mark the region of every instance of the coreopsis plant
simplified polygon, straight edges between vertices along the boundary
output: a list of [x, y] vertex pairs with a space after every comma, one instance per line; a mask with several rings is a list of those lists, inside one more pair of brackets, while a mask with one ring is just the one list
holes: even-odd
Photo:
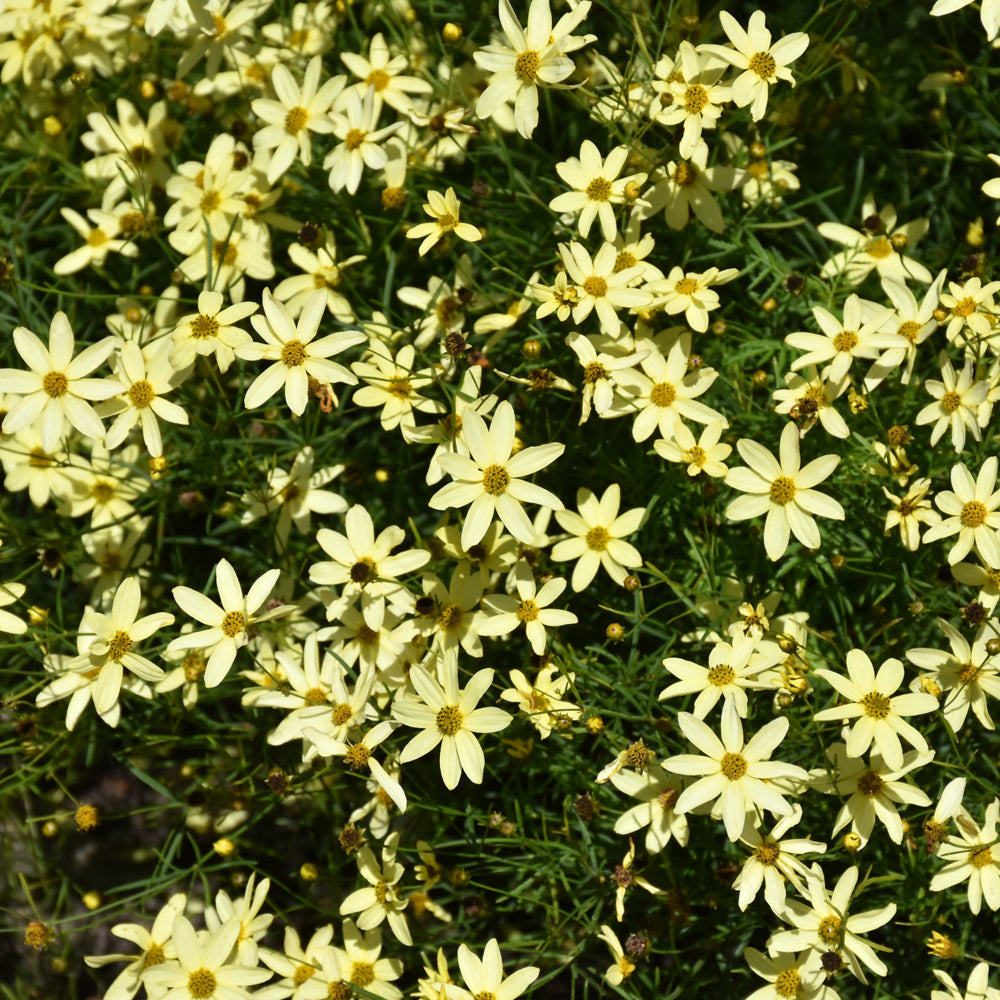
[[888, 970], [869, 942], [862, 936], [888, 923], [897, 912], [896, 903], [890, 903], [879, 909], [851, 915], [850, 906], [857, 887], [860, 873], [857, 867], [848, 868], [840, 877], [831, 893], [826, 887], [825, 874], [818, 865], [814, 865], [807, 883], [807, 897], [810, 905], [789, 899], [781, 916], [793, 929], [776, 931], [768, 941], [768, 950], [773, 954], [789, 954], [811, 949], [818, 958], [829, 952], [836, 954], [854, 977], [867, 984], [864, 968], [880, 976], [885, 976]]
[[547, 466], [563, 453], [565, 446], [559, 442], [532, 446], [513, 453], [515, 437], [515, 415], [509, 402], [503, 401], [496, 406], [489, 428], [477, 411], [470, 408], [465, 411], [463, 429], [469, 456], [458, 453], [443, 454], [438, 458], [441, 465], [454, 481], [440, 489], [429, 499], [430, 508], [440, 510], [471, 505], [463, 525], [461, 544], [465, 549], [480, 541], [496, 516], [519, 541], [530, 545], [535, 534], [522, 504], [526, 502], [539, 504], [557, 511], [564, 506], [555, 494], [522, 478]]
[[440, 772], [446, 788], [452, 789], [457, 786], [463, 773], [474, 783], [482, 783], [485, 767], [485, 756], [475, 734], [500, 732], [510, 724], [511, 714], [496, 707], [478, 707], [478, 703], [492, 684], [493, 671], [487, 668], [477, 671], [463, 689], [459, 687], [457, 665], [453, 658], [445, 658], [442, 663], [443, 682], [439, 682], [421, 666], [414, 666], [409, 673], [416, 698], [403, 692], [394, 700], [392, 708], [393, 718], [404, 725], [421, 730], [403, 748], [399, 760], [404, 765], [440, 747]]
[[573, 190], [558, 195], [548, 203], [555, 212], [578, 213], [577, 228], [582, 237], [587, 238], [595, 219], [599, 223], [604, 240], [612, 243], [618, 233], [613, 205], [626, 204], [626, 190], [631, 185], [637, 193], [646, 177], [643, 173], [620, 176], [628, 158], [628, 147], [620, 146], [612, 150], [606, 158], [602, 158], [596, 145], [588, 139], [581, 144], [579, 158], [573, 157], [556, 165], [557, 173]]
[[334, 131], [335, 123], [328, 114], [335, 99], [345, 86], [347, 78], [339, 76], [320, 82], [323, 71], [322, 61], [318, 56], [309, 61], [300, 86], [286, 65], [279, 63], [271, 71], [271, 81], [276, 100], [260, 98], [252, 102], [251, 109], [265, 125], [253, 135], [254, 149], [271, 152], [266, 174], [268, 184], [274, 184], [298, 158], [307, 167], [311, 162], [312, 132], [323, 134]]
[[276, 569], [269, 570], [253, 582], [245, 596], [236, 572], [226, 559], [221, 559], [216, 567], [216, 583], [221, 605], [190, 587], [180, 586], [173, 589], [174, 599], [184, 612], [209, 628], [176, 637], [168, 646], [168, 650], [204, 649], [207, 654], [204, 682], [207, 687], [214, 687], [221, 683], [229, 672], [239, 649], [246, 645], [249, 639], [248, 628], [253, 624], [269, 620], [292, 609], [284, 605], [258, 613], [276, 585], [280, 571]]
[[90, 402], [108, 399], [122, 391], [124, 387], [112, 377], [101, 378], [87, 377], [108, 359], [115, 346], [114, 338], [108, 337], [88, 346], [74, 357], [76, 342], [67, 314], [59, 310], [50, 322], [48, 347], [28, 328], [17, 326], [13, 332], [13, 343], [28, 371], [16, 369], [0, 369], [0, 392], [15, 394], [18, 398], [7, 410], [2, 423], [3, 434], [12, 434], [31, 425], [38, 428], [41, 445], [48, 452], [54, 452], [71, 427], [93, 440], [103, 441], [104, 425]]
[[696, 776], [696, 780], [682, 791], [674, 807], [676, 811], [686, 812], [718, 798], [726, 833], [731, 841], [737, 840], [743, 831], [748, 813], [753, 814], [755, 809], [766, 810], [777, 816], [785, 816], [793, 812], [793, 807], [772, 783], [777, 779], [803, 780], [807, 773], [798, 766], [769, 759], [788, 732], [788, 719], [777, 718], [766, 724], [748, 741], [744, 739], [743, 727], [733, 702], [728, 702], [723, 705], [720, 738], [705, 723], [688, 713], [678, 714], [678, 723], [684, 736], [702, 754], [679, 754], [666, 759], [662, 765], [671, 773]]
[[482, 239], [482, 234], [478, 228], [469, 223], [460, 221], [461, 207], [453, 188], [449, 187], [443, 195], [438, 191], [430, 190], [427, 194], [427, 201], [423, 206], [423, 210], [433, 221], [420, 223], [408, 229], [406, 233], [407, 238], [423, 240], [419, 248], [419, 255], [423, 256], [441, 240], [452, 233], [460, 239], [470, 242], [476, 242]]
[[841, 520], [845, 517], [844, 509], [838, 501], [812, 488], [830, 476], [841, 460], [838, 455], [825, 455], [801, 467], [798, 427], [789, 421], [782, 431], [778, 459], [755, 441], [742, 439], [737, 442], [737, 449], [748, 466], [728, 469], [725, 479], [726, 484], [746, 494], [730, 503], [725, 515], [732, 520], [742, 520], [766, 514], [764, 533], [765, 550], [770, 559], [777, 560], [785, 553], [791, 533], [808, 548], [819, 548], [822, 541], [813, 514]]
[[930, 527], [923, 537], [925, 544], [957, 534], [957, 539], [948, 554], [948, 562], [952, 564], [960, 562], [974, 549], [984, 562], [995, 568], [1000, 565], [1000, 490], [995, 490], [999, 459], [991, 455], [982, 465], [975, 480], [964, 463], [952, 466], [950, 477], [953, 490], [939, 491], [935, 497], [935, 503], [945, 516], [940, 522]]
[[769, 88], [781, 79], [795, 87], [795, 81], [789, 66], [804, 53], [809, 44], [809, 36], [804, 32], [792, 32], [772, 44], [772, 33], [766, 28], [764, 11], [758, 10], [751, 14], [746, 30], [728, 11], [722, 10], [719, 15], [720, 22], [732, 46], [704, 45], [702, 49], [742, 71], [732, 82], [732, 98], [737, 107], [750, 106], [751, 118], [758, 122], [765, 114], [769, 97]]
[[331, 357], [365, 341], [365, 335], [358, 331], [342, 331], [315, 339], [326, 309], [326, 294], [321, 290], [316, 291], [305, 304], [297, 320], [265, 289], [262, 302], [263, 315], [254, 315], [250, 321], [263, 342], [246, 343], [236, 348], [235, 354], [242, 359], [251, 361], [264, 360], [273, 362], [249, 385], [243, 403], [248, 409], [260, 406], [283, 388], [287, 405], [293, 414], [300, 415], [305, 411], [309, 397], [309, 379], [315, 379], [322, 385], [337, 383], [356, 384], [357, 377], [341, 364], [331, 361]]
[[491, 44], [478, 49], [474, 54], [476, 63], [491, 74], [487, 87], [476, 104], [476, 114], [483, 119], [496, 115], [501, 106], [509, 102], [514, 102], [514, 119], [518, 132], [529, 140], [538, 124], [538, 86], [557, 86], [573, 73], [575, 66], [568, 54], [596, 39], [593, 35], [577, 36], [571, 35], [590, 11], [590, 0], [582, 0], [553, 26], [549, 0], [531, 0], [526, 29], [522, 27], [509, 1], [499, 0], [499, 17], [508, 44]]

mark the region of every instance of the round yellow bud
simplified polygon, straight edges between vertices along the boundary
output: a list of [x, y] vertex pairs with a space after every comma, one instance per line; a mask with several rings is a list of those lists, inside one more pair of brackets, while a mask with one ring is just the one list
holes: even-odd
[[442, 29], [442, 38], [448, 44], [456, 44], [463, 38], [463, 30], [461, 26], [453, 22], [447, 22]]
[[849, 853], [854, 853], [860, 849], [862, 845], [861, 837], [856, 832], [848, 832], [842, 839], [842, 845]]
[[317, 865], [310, 862], [306, 862], [301, 865], [299, 872], [301, 878], [306, 881], [311, 882], [316, 881], [319, 877], [319, 869]]
[[92, 911], [100, 907], [102, 900], [101, 894], [95, 891], [90, 891], [83, 895], [81, 899], [82, 903], [87, 909]]
[[621, 641], [624, 636], [624, 629], [621, 623], [613, 622], [606, 627], [606, 636], [608, 640], [615, 642]]
[[46, 136], [53, 138], [61, 134], [64, 130], [64, 126], [56, 116], [47, 116], [43, 121], [43, 131]]
[[236, 846], [229, 838], [220, 838], [213, 843], [213, 850], [223, 857], [229, 857], [235, 852]]

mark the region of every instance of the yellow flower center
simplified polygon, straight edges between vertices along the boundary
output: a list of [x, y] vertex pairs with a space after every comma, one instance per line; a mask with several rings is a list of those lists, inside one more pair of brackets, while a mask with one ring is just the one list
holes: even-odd
[[886, 696], [876, 691], [866, 695], [860, 700], [860, 704], [868, 717], [878, 720], [882, 720], [888, 717], [890, 710], [890, 699]]
[[605, 366], [599, 362], [591, 362], [586, 365], [584, 372], [584, 380], [588, 383], [593, 384], [602, 379], [609, 378], [608, 372]]
[[353, 962], [349, 981], [354, 984], [363, 988], [368, 986], [375, 980], [374, 968], [373, 964], [362, 962]]
[[527, 623], [538, 619], [539, 611], [537, 604], [533, 600], [527, 599], [520, 602], [516, 610], [515, 615], [520, 622]]
[[200, 314], [190, 323], [191, 336], [196, 339], [203, 339], [217, 336], [220, 328], [219, 322], [213, 317]]
[[742, 755], [733, 753], [725, 753], [720, 762], [721, 773], [729, 780], [739, 780], [746, 774], [748, 767], [747, 761]]
[[307, 690], [302, 696], [307, 705], [313, 705], [324, 704], [327, 700], [327, 694], [322, 688], [314, 687]]
[[600, 552], [606, 550], [612, 535], [604, 527], [598, 526], [589, 530], [584, 538], [589, 549]]
[[91, 495], [98, 504], [106, 504], [115, 496], [115, 485], [107, 480], [99, 479], [94, 484], [91, 489]]
[[105, 232], [99, 228], [92, 229], [86, 238], [86, 242], [91, 248], [96, 248], [101, 246], [110, 239]]
[[301, 366], [304, 362], [306, 358], [306, 349], [302, 342], [298, 340], [292, 340], [284, 345], [281, 351], [281, 361], [288, 367], [294, 367]]
[[44, 392], [49, 396], [53, 398], [59, 398], [67, 392], [68, 386], [68, 379], [64, 373], [52, 371], [46, 374], [42, 380], [42, 387]]
[[676, 398], [676, 391], [673, 385], [667, 382], [655, 384], [650, 391], [650, 400], [652, 404], [663, 408], [672, 406]]
[[329, 1000], [352, 1000], [353, 992], [347, 984], [341, 981], [330, 982], [327, 989], [327, 993]]
[[724, 687], [733, 683], [735, 679], [735, 673], [729, 664], [721, 664], [708, 669], [707, 678], [710, 684], [717, 687]]
[[360, 770], [367, 766], [370, 756], [370, 752], [365, 745], [360, 743], [349, 747], [345, 755], [345, 760], [351, 770]]
[[675, 283], [674, 290], [677, 294], [688, 296], [692, 295], [698, 289], [698, 283], [694, 278], [686, 277]]
[[961, 524], [965, 527], [976, 528], [981, 526], [985, 523], [988, 513], [987, 509], [983, 503], [978, 501], [971, 501], [964, 504], [959, 517]]
[[974, 682], [980, 668], [970, 662], [962, 665], [959, 671], [958, 676], [963, 685]]
[[225, 615], [221, 624], [221, 629], [226, 637], [233, 638], [245, 630], [245, 618], [242, 612], [238, 611], [231, 611]]
[[858, 780], [858, 789], [864, 795], [873, 798], [880, 794], [885, 784], [884, 780], [877, 774], [871, 771], [866, 771]]
[[343, 141], [348, 150], [355, 150], [362, 145], [366, 137], [366, 133], [355, 128], [348, 131]]
[[366, 85], [374, 87], [376, 92], [380, 92], [386, 88], [389, 84], [391, 79], [390, 75], [383, 70], [379, 69], [373, 69], [366, 77], [364, 81]]
[[748, 62], [748, 69], [764, 80], [770, 80], [775, 73], [777, 66], [775, 59], [767, 52], [759, 52], [751, 56]]
[[482, 484], [486, 493], [493, 496], [498, 496], [505, 493], [510, 483], [510, 476], [505, 467], [499, 464], [491, 464], [483, 470]]
[[780, 850], [776, 844], [770, 843], [763, 843], [755, 849], [754, 855], [756, 860], [763, 865], [771, 867], [776, 864], [780, 856]]
[[309, 112], [304, 108], [297, 106], [288, 111], [285, 118], [285, 130], [290, 134], [295, 134], [304, 128], [309, 118]]
[[954, 315], [961, 318], [965, 318], [975, 312], [976, 304], [975, 300], [969, 296], [956, 303], [952, 310]]
[[311, 966], [302, 964], [296, 968], [292, 978], [295, 986], [300, 986], [315, 974], [317, 970]]
[[217, 986], [217, 981], [214, 973], [207, 969], [201, 968], [190, 973], [187, 986], [188, 991], [194, 1000], [206, 1000], [215, 993]]
[[157, 943], [152, 942], [146, 951], [143, 962], [143, 968], [147, 968], [164, 963], [166, 961], [163, 946]]
[[588, 198], [593, 201], [606, 202], [611, 198], [612, 186], [608, 180], [602, 177], [597, 177], [590, 181], [585, 192]]
[[490, 991], [483, 990], [474, 995], [473, 1000], [497, 1000], [496, 994]]
[[992, 854], [992, 850], [990, 846], [978, 846], [970, 851], [968, 863], [974, 868], [979, 869], [986, 867], [992, 864], [994, 860]]
[[582, 287], [587, 294], [595, 298], [600, 298], [606, 296], [608, 287], [605, 279], [598, 276], [589, 276], [583, 283]]
[[960, 407], [962, 402], [959, 394], [954, 391], [948, 391], [943, 394], [940, 400], [941, 409], [946, 413], [952, 413]]
[[637, 258], [629, 251], [623, 250], [617, 254], [614, 270], [614, 273], [636, 266], [638, 262]]
[[436, 725], [439, 731], [445, 736], [453, 736], [462, 729], [463, 715], [457, 706], [445, 706], [439, 710], [436, 716]]
[[410, 381], [404, 378], [390, 379], [386, 389], [390, 394], [404, 399], [409, 397], [412, 392], [412, 387]]
[[802, 984], [801, 976], [797, 969], [791, 968], [783, 970], [779, 973], [774, 982], [775, 992], [781, 997], [792, 999], [798, 997], [801, 990]]
[[708, 93], [704, 87], [698, 84], [694, 84], [687, 87], [684, 96], [684, 106], [686, 111], [691, 114], [696, 114], [701, 112], [709, 102]]
[[532, 50], [527, 50], [518, 54], [516, 59], [514, 68], [515, 74], [520, 80], [527, 83], [533, 81], [540, 67], [540, 58], [537, 52]]
[[352, 717], [353, 711], [350, 705], [345, 703], [341, 703], [336, 705], [331, 713], [331, 720], [335, 726], [344, 726]]
[[893, 246], [887, 237], [883, 235], [870, 242], [866, 247], [864, 252], [870, 257], [877, 259], [882, 259], [894, 254]]
[[687, 161], [681, 161], [676, 164], [673, 176], [673, 181], [680, 186], [690, 186], [696, 182], [698, 175], [697, 168]]
[[920, 324], [911, 320], [901, 324], [897, 331], [898, 334], [906, 339], [911, 344], [916, 344], [916, 340], [920, 329]]
[[689, 464], [698, 466], [699, 468], [703, 467], [707, 460], [707, 453], [697, 444], [683, 453], [683, 459]]
[[839, 943], [842, 922], [839, 916], [831, 914], [823, 919], [820, 923], [818, 929], [819, 936], [823, 942], [831, 946]]
[[221, 202], [220, 196], [217, 191], [212, 190], [205, 193], [201, 200], [200, 207], [204, 212], [209, 213], [218, 209]]
[[235, 264], [238, 255], [238, 251], [236, 245], [232, 243], [217, 243], [213, 245], [213, 256], [217, 263], [228, 266]]
[[858, 337], [856, 331], [846, 330], [841, 330], [833, 339], [833, 344], [835, 351], [843, 353], [849, 353], [858, 345]]
[[797, 487], [793, 479], [785, 476], [779, 476], [772, 483], [770, 487], [770, 498], [773, 503], [782, 506], [792, 502], [796, 494]]
[[112, 637], [109, 643], [108, 654], [111, 659], [116, 662], [120, 661], [124, 655], [132, 649], [133, 643], [130, 635], [126, 632], [118, 630]]
[[149, 382], [145, 380], [141, 380], [132, 384], [128, 391], [129, 398], [133, 406], [139, 409], [146, 408], [150, 406], [156, 396], [156, 394]]
[[457, 604], [450, 604], [443, 609], [438, 618], [438, 625], [443, 630], [452, 630], [458, 628], [462, 623], [464, 615], [462, 610]]

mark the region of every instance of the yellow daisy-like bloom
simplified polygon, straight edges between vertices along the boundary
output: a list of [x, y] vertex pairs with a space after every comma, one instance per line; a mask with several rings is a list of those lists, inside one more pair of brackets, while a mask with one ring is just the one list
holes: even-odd
[[[383, 848], [381, 865], [377, 862], [373, 851], [365, 845], [358, 852], [357, 861], [360, 874], [370, 884], [349, 894], [340, 906], [340, 914], [345, 915], [360, 912], [357, 922], [358, 928], [363, 931], [372, 930], [386, 919], [397, 940], [406, 945], [412, 944], [412, 940], [407, 922], [403, 913], [408, 901], [399, 898], [395, 887], [405, 872], [404, 866], [396, 861], [397, 834], [392, 834], [386, 840]], [[391, 728], [391, 723], [382, 724]]]
[[704, 722], [689, 713], [679, 713], [678, 723], [684, 735], [702, 754], [678, 754], [663, 761], [663, 767], [672, 773], [701, 776], [681, 793], [675, 805], [675, 811], [686, 812], [718, 798], [727, 835], [733, 842], [743, 833], [748, 813], [753, 815], [755, 810], [765, 810], [777, 816], [790, 815], [794, 808], [776, 788], [774, 778], [807, 780], [807, 772], [798, 766], [768, 759], [788, 732], [788, 718], [775, 718], [759, 730], [749, 741], [745, 741], [742, 724], [734, 704], [727, 701], [723, 708], [720, 739]]
[[995, 490], [998, 467], [998, 458], [992, 455], [984, 462], [975, 480], [964, 464], [956, 464], [951, 471], [952, 491], [940, 491], [935, 498], [936, 505], [947, 516], [940, 523], [931, 527], [922, 538], [925, 543], [958, 534], [958, 539], [947, 556], [950, 564], [958, 563], [974, 548], [988, 566], [1000, 566], [1000, 490]]
[[606, 980], [611, 984], [617, 986], [633, 973], [636, 967], [635, 963], [625, 956], [623, 947], [618, 937], [610, 926], [602, 925], [598, 936], [607, 944], [611, 952], [614, 962], [605, 973]]
[[207, 1000], [221, 995], [236, 997], [248, 995], [245, 987], [263, 982], [272, 977], [271, 969], [262, 969], [244, 964], [229, 964], [228, 960], [241, 933], [241, 922], [239, 916], [233, 916], [202, 940], [185, 916], [177, 915], [173, 923], [172, 938], [177, 960], [158, 964], [143, 971], [143, 980], [147, 987], [163, 993], [169, 992], [177, 1000]]
[[491, 74], [487, 87], [477, 102], [476, 113], [481, 118], [490, 118], [506, 103], [514, 101], [514, 119], [519, 133], [529, 140], [538, 122], [538, 86], [550, 86], [558, 84], [573, 73], [575, 66], [567, 54], [594, 40], [596, 35], [572, 36], [572, 32], [586, 16], [591, 6], [590, 0], [582, 0], [553, 26], [549, 0], [532, 0], [529, 10], [527, 28], [522, 28], [508, 0], [499, 0], [499, 17], [508, 44], [490, 44], [473, 53], [476, 63]]
[[478, 958], [463, 942], [458, 948], [458, 960], [462, 978], [469, 990], [453, 988], [447, 990], [446, 995], [457, 1000], [513, 1000], [525, 992], [538, 977], [540, 969], [533, 966], [524, 967], [505, 977], [503, 971], [502, 959], [498, 942], [494, 937], [486, 944], [482, 959]]
[[490, 595], [483, 599], [483, 605], [487, 615], [479, 620], [476, 631], [482, 636], [508, 635], [524, 623], [529, 642], [534, 653], [539, 656], [544, 655], [547, 639], [547, 628], [576, 623], [579, 619], [571, 612], [549, 607], [564, 591], [566, 584], [565, 579], [557, 577], [547, 581], [541, 588], [536, 588], [536, 581], [528, 561], [521, 559], [515, 568], [514, 579], [517, 596], [502, 594]]
[[782, 434], [779, 451], [780, 463], [770, 452], [754, 441], [740, 438], [736, 448], [748, 466], [729, 469], [725, 479], [726, 484], [746, 494], [730, 503], [725, 514], [730, 520], [742, 520], [766, 514], [764, 533], [765, 549], [769, 558], [776, 561], [785, 552], [791, 532], [803, 545], [814, 549], [820, 547], [821, 539], [813, 514], [843, 520], [846, 514], [838, 501], [811, 488], [827, 478], [841, 461], [838, 455], [826, 455], [801, 468], [798, 428], [789, 421]]
[[732, 446], [719, 442], [726, 425], [722, 418], [708, 423], [696, 441], [691, 430], [679, 419], [672, 425], [670, 438], [659, 438], [652, 444], [656, 453], [665, 460], [686, 465], [687, 475], [693, 477], [703, 473], [709, 477], [724, 478], [728, 471], [725, 461], [732, 452]]
[[843, 873], [831, 893], [827, 890], [822, 872], [818, 865], [814, 865], [807, 886], [807, 894], [811, 907], [795, 900], [788, 902], [781, 917], [794, 928], [774, 933], [767, 946], [772, 953], [786, 954], [810, 949], [820, 956], [833, 950], [839, 955], [853, 975], [863, 983], [867, 983], [862, 964], [881, 977], [889, 971], [869, 943], [860, 936], [889, 922], [896, 913], [896, 903], [891, 903], [881, 909], [849, 915], [851, 899], [858, 882], [859, 870], [854, 866]]
[[934, 400], [918, 412], [915, 422], [919, 425], [934, 424], [931, 434], [930, 443], [933, 448], [950, 427], [951, 441], [957, 454], [965, 450], [967, 431], [977, 442], [982, 438], [978, 416], [981, 405], [986, 402], [990, 387], [988, 381], [976, 379], [972, 359], [967, 359], [961, 371], [957, 374], [946, 352], [941, 352], [939, 358], [942, 380], [928, 379], [923, 385]]
[[937, 892], [955, 885], [967, 879], [969, 883], [967, 892], [970, 911], [975, 915], [979, 913], [984, 899], [991, 910], [1000, 910], [1000, 844], [997, 837], [997, 828], [1000, 821], [1000, 800], [995, 799], [986, 807], [982, 829], [962, 806], [952, 815], [957, 829], [957, 836], [950, 836], [939, 845], [936, 854], [948, 864], [932, 878], [930, 890]]
[[482, 234], [477, 227], [460, 221], [460, 204], [453, 188], [449, 187], [443, 196], [439, 191], [428, 191], [428, 202], [422, 206], [424, 211], [434, 221], [421, 223], [410, 228], [406, 233], [407, 238], [416, 239], [425, 237], [419, 248], [419, 255], [423, 256], [437, 243], [449, 233], [454, 233], [458, 238], [471, 242], [482, 240]]
[[329, 358], [365, 341], [367, 336], [358, 331], [342, 331], [315, 339], [326, 309], [326, 293], [321, 289], [316, 291], [305, 304], [296, 323], [288, 311], [265, 289], [263, 296], [263, 315], [252, 316], [251, 323], [265, 343], [253, 342], [237, 348], [236, 355], [245, 361], [268, 360], [274, 362], [249, 385], [244, 400], [244, 406], [249, 409], [261, 406], [284, 386], [286, 404], [294, 415], [301, 416], [308, 402], [310, 377], [325, 385], [340, 382], [352, 385], [358, 383], [355, 374]]
[[403, 764], [423, 756], [440, 746], [440, 769], [445, 786], [450, 790], [456, 787], [463, 772], [476, 784], [482, 784], [485, 762], [484, 754], [474, 734], [499, 732], [508, 726], [512, 718], [511, 714], [496, 707], [476, 708], [478, 702], [492, 683], [494, 672], [487, 668], [475, 673], [464, 690], [459, 688], [457, 661], [449, 657], [442, 663], [443, 684], [434, 679], [422, 666], [414, 666], [408, 676], [419, 700], [400, 695], [393, 703], [392, 717], [403, 724], [422, 730], [404, 746], [399, 761]]
[[883, 492], [892, 505], [886, 515], [884, 532], [887, 536], [893, 528], [899, 527], [902, 543], [909, 551], [916, 551], [920, 543], [920, 524], [935, 525], [941, 522], [941, 515], [932, 508], [928, 494], [931, 484], [930, 479], [922, 478], [915, 481], [902, 499], [891, 493], [883, 486]]
[[290, 168], [297, 158], [307, 167], [311, 162], [312, 132], [328, 133], [334, 130], [334, 123], [327, 112], [346, 84], [346, 77], [339, 76], [326, 80], [320, 87], [320, 76], [323, 70], [321, 57], [315, 56], [307, 66], [301, 87], [297, 84], [289, 69], [280, 63], [273, 67], [271, 81], [277, 100], [257, 99], [251, 103], [252, 112], [266, 124], [253, 135], [254, 150], [271, 151], [267, 171], [267, 183], [273, 185]]
[[847, 702], [814, 714], [814, 721], [857, 719], [847, 736], [846, 751], [848, 757], [857, 758], [866, 752], [873, 742], [891, 770], [903, 769], [904, 758], [900, 737], [904, 738], [915, 748], [926, 753], [930, 749], [921, 733], [906, 721], [904, 717], [929, 713], [938, 707], [937, 699], [932, 695], [924, 693], [895, 694], [904, 680], [904, 667], [900, 660], [891, 657], [883, 663], [876, 674], [871, 660], [861, 649], [852, 649], [846, 655], [848, 678], [828, 669], [815, 669], [814, 675], [826, 679]]
[[578, 513], [566, 510], [556, 512], [556, 518], [561, 528], [572, 536], [556, 543], [551, 552], [554, 561], [577, 560], [570, 583], [575, 592], [583, 591], [592, 581], [602, 566], [616, 584], [622, 585], [629, 569], [642, 566], [642, 557], [638, 550], [624, 539], [638, 530], [647, 509], [640, 506], [619, 514], [621, 491], [618, 483], [612, 483], [600, 498], [590, 490], [583, 488], [577, 491]]
[[585, 139], [581, 146], [579, 158], [573, 157], [556, 164], [556, 170], [562, 180], [574, 190], [557, 195], [548, 205], [554, 212], [579, 213], [577, 224], [580, 235], [586, 239], [596, 218], [599, 223], [603, 238], [610, 243], [618, 234], [613, 205], [623, 205], [626, 201], [625, 189], [630, 184], [640, 184], [647, 178], [645, 173], [618, 177], [628, 160], [629, 150], [626, 146], [615, 147], [604, 160], [595, 144]]
[[760, 9], [752, 13], [746, 31], [731, 14], [724, 10], [719, 13], [720, 22], [733, 47], [714, 45], [699, 46], [702, 52], [718, 56], [743, 71], [732, 83], [732, 98], [737, 107], [751, 106], [751, 118], [758, 122], [763, 116], [768, 102], [769, 88], [780, 79], [795, 84], [789, 65], [804, 53], [809, 43], [809, 36], [803, 32], [794, 32], [783, 37], [772, 45], [770, 32], [765, 26], [765, 14]]
[[565, 446], [558, 442], [524, 448], [514, 454], [516, 417], [510, 402], [502, 401], [497, 407], [489, 428], [478, 412], [471, 408], [464, 410], [463, 434], [469, 450], [468, 457], [457, 452], [440, 455], [441, 467], [455, 480], [437, 491], [430, 499], [429, 506], [437, 511], [472, 504], [465, 518], [461, 540], [462, 547], [467, 550], [482, 539], [495, 517], [499, 518], [514, 537], [528, 545], [533, 544], [535, 532], [522, 504], [527, 501], [559, 511], [564, 506], [556, 495], [521, 478], [547, 466], [564, 452]]
[[14, 345], [29, 370], [0, 369], [0, 392], [15, 394], [21, 397], [10, 404], [2, 425], [3, 434], [12, 434], [30, 425], [38, 426], [42, 448], [47, 452], [55, 452], [69, 428], [75, 428], [87, 438], [102, 442], [104, 435], [103, 424], [89, 401], [105, 400], [121, 392], [124, 387], [115, 380], [86, 377], [106, 360], [115, 347], [115, 338], [108, 337], [87, 347], [74, 358], [75, 339], [66, 312], [58, 311], [50, 322], [48, 347], [32, 332], [24, 327], [16, 327], [13, 332]]
[[206, 666], [204, 680], [206, 688], [217, 686], [229, 672], [238, 650], [249, 641], [248, 628], [251, 624], [267, 620], [292, 609], [284, 605], [261, 614], [257, 614], [276, 584], [280, 573], [278, 569], [269, 570], [253, 583], [245, 597], [235, 571], [227, 560], [221, 559], [216, 568], [216, 583], [222, 604], [217, 604], [200, 592], [191, 588], [181, 586], [173, 588], [173, 596], [178, 605], [193, 618], [211, 627], [175, 638], [168, 646], [168, 651], [202, 648], [211, 649]]

